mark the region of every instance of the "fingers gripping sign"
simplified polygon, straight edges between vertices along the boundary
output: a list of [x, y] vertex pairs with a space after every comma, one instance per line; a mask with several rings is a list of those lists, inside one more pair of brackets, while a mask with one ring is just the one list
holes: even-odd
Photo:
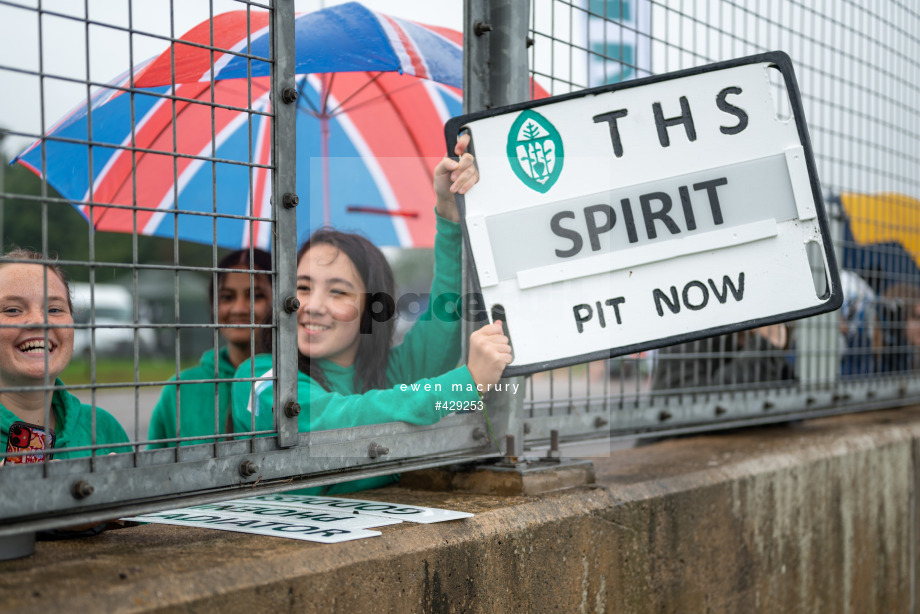
[[454, 194], [465, 194], [479, 181], [479, 172], [475, 165], [473, 156], [467, 151], [470, 141], [470, 136], [467, 132], [458, 137], [453, 153], [459, 158], [455, 160], [450, 157], [443, 158], [435, 168], [433, 177], [434, 187], [437, 198], [436, 211], [441, 217], [458, 223], [459, 217]]
[[[455, 195], [464, 195], [477, 184], [480, 177], [473, 156], [467, 150], [470, 144], [471, 138], [470, 133], [463, 133], [458, 137], [453, 153], [458, 158], [444, 157], [435, 169], [433, 181], [437, 199], [436, 211], [441, 217], [458, 223], [459, 217]], [[494, 323], [484, 326], [471, 334], [468, 367], [478, 389], [485, 390], [498, 383], [505, 368], [512, 360], [512, 352], [509, 339], [503, 332], [501, 321], [497, 320]]]
[[474, 381], [479, 389], [484, 390], [493, 385], [498, 383], [505, 368], [512, 360], [512, 352], [509, 339], [503, 332], [501, 321], [497, 320], [495, 322], [482, 327], [471, 334], [468, 368]]

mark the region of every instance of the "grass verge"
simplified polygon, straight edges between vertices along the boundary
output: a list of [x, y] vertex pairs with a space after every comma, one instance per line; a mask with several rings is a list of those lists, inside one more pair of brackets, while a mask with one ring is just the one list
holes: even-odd
[[[126, 357], [97, 356], [95, 368], [95, 380], [92, 376], [91, 365], [89, 358], [74, 357], [61, 376], [62, 381], [68, 384], [113, 383], [125, 383], [163, 381], [167, 380], [176, 375], [176, 364], [174, 358], [140, 358], [137, 367], [137, 376], [135, 380], [135, 365], [132, 358]], [[192, 359], [186, 359], [180, 363], [180, 370], [195, 365], [196, 361]]]

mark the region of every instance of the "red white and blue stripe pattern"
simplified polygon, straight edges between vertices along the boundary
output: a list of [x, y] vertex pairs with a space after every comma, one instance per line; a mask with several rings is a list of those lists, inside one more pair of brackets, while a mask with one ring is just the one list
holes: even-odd
[[[321, 125], [324, 114], [316, 112], [326, 95], [330, 131], [328, 143], [330, 225], [341, 230], [365, 232], [380, 245], [431, 246], [434, 235], [432, 172], [445, 150], [443, 127], [448, 118], [462, 113], [462, 96], [460, 91], [438, 83], [395, 73], [381, 73], [371, 80], [366, 73], [337, 73], [333, 75], [311, 75], [301, 79], [297, 123], [297, 190], [302, 199], [297, 211], [301, 234], [304, 228], [300, 215], [309, 214], [309, 227], [315, 228], [324, 224]], [[347, 111], [343, 112], [338, 105], [344, 102]], [[304, 206], [303, 196], [307, 196], [308, 208]]]
[[[90, 106], [76, 108], [16, 160], [43, 177], [63, 196], [71, 201], [98, 230], [139, 233], [237, 247], [251, 243], [264, 247], [270, 246], [271, 140], [268, 64], [254, 59], [250, 61], [251, 81], [247, 79], [247, 58], [176, 43], [171, 50], [135, 68], [133, 85], [129, 76], [122, 76], [94, 95]], [[323, 223], [321, 118], [329, 123], [328, 143], [330, 224], [345, 230], [362, 231], [380, 245], [429, 246], [433, 242], [434, 224], [431, 170], [444, 152], [443, 125], [448, 118], [461, 113], [462, 43], [459, 32], [420, 25], [380, 14], [353, 3], [298, 16], [296, 48], [298, 81], [297, 158], [298, 230], [301, 240]], [[238, 11], [221, 15], [190, 30], [182, 39], [261, 57], [268, 57], [267, 13]]]
[[[419, 24], [372, 11], [357, 3], [349, 3], [318, 11], [296, 15], [295, 23], [296, 43], [295, 74], [338, 72], [398, 72], [436, 81], [458, 88], [462, 87], [462, 72], [458, 69], [462, 60], [462, 47], [451, 30]], [[209, 48], [176, 43], [175, 78], [170, 53], [164, 53], [136, 79], [137, 87], [150, 87], [178, 82], [203, 81], [269, 76], [269, 37], [267, 13], [254, 11], [234, 11], [215, 16], [212, 21], [203, 22], [182, 36], [182, 40], [199, 45], [233, 51], [233, 54], [214, 52], [214, 64]]]
[[[234, 216], [260, 215], [260, 208], [250, 210], [250, 164], [269, 166], [270, 138], [263, 137], [270, 128], [270, 117], [210, 106], [210, 84], [198, 83], [151, 89], [152, 93], [208, 101], [204, 104], [142, 93], [116, 96], [92, 111], [92, 144], [87, 143], [90, 121], [85, 107], [50, 133], [56, 138], [25, 151], [17, 160], [42, 176], [99, 230], [136, 233], [212, 243], [216, 234], [219, 245], [238, 246], [249, 242], [248, 224]], [[268, 112], [268, 78], [252, 80], [252, 105], [248, 104], [249, 89], [245, 80], [218, 82], [213, 90], [216, 103]], [[46, 173], [41, 173], [43, 149], [46, 157]], [[263, 195], [253, 192], [251, 197], [257, 204]], [[252, 168], [257, 178], [262, 169]], [[135, 119], [132, 131], [132, 100]], [[253, 132], [250, 148], [249, 124]]]

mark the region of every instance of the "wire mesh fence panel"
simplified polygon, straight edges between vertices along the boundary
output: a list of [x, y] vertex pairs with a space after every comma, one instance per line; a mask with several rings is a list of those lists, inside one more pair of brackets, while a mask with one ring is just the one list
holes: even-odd
[[[525, 418], [531, 442], [546, 441], [552, 429], [571, 439], [650, 432], [675, 432], [786, 420], [794, 417], [902, 404], [917, 401], [915, 322], [919, 321], [920, 245], [915, 235], [920, 224], [920, 187], [916, 174], [918, 151], [917, 60], [920, 13], [897, 1], [872, 5], [842, 1], [807, 3], [780, 0], [722, 1], [587, 0], [569, 1], [536, 0], [531, 4], [530, 69], [534, 82], [555, 95], [651, 75], [657, 75], [774, 50], [785, 51], [793, 60], [841, 274], [844, 303], [840, 312], [700, 340], [532, 376], [526, 385]], [[791, 116], [781, 82], [771, 80], [778, 118]]]
[[[275, 220], [269, 205], [273, 112], [269, 103], [274, 52], [257, 40], [270, 21], [269, 5], [245, 2], [190, 3], [180, 8], [139, 3], [4, 3], [0, 6], [7, 32], [0, 70], [4, 85], [4, 175], [2, 199], [3, 287], [7, 357], [2, 366], [4, 488], [30, 496], [4, 498], [3, 524], [53, 511], [75, 512], [130, 499], [137, 500], [233, 483], [209, 478], [195, 462], [224, 455], [218, 443], [231, 441], [230, 385], [240, 358], [277, 325], [272, 316], [272, 286], [279, 273], [267, 249]], [[173, 473], [177, 462], [192, 462], [186, 487], [151, 487]], [[216, 80], [205, 67], [215, 63], [243, 66], [242, 79]], [[25, 295], [11, 280], [37, 281]]]
[[[482, 421], [476, 387], [459, 361], [458, 289], [460, 236], [457, 224], [435, 220], [432, 170], [444, 153], [443, 122], [461, 110], [461, 35], [373, 12], [355, 3], [295, 15], [293, 3], [217, 0], [178, 3], [0, 2], [4, 32], [0, 79], [4, 83], [0, 207], [0, 296], [2, 456], [0, 491], [22, 495], [0, 498], [0, 536], [118, 517], [248, 493], [254, 487], [271, 491], [310, 486], [313, 492], [340, 492], [392, 482], [402, 468], [434, 465], [488, 453], [493, 445], [473, 433]], [[301, 258], [297, 248], [315, 228], [331, 224], [368, 235], [377, 245], [431, 247], [437, 226], [439, 246], [433, 258], [382, 251], [358, 235], [329, 233]], [[359, 42], [387, 53], [332, 49]], [[432, 260], [441, 273], [430, 293], [420, 286], [431, 281]], [[430, 67], [416, 60], [430, 52]], [[397, 333], [404, 342], [391, 351]], [[346, 33], [329, 29], [347, 23]]]
[[[523, 418], [510, 411], [486, 426], [476, 382], [460, 363], [460, 227], [435, 217], [431, 173], [444, 153], [443, 124], [462, 112], [461, 33], [412, 23], [349, 4], [295, 16], [293, 3], [244, 1], [84, 3], [0, 0], [0, 77], [4, 85], [0, 203], [0, 317], [1, 491], [20, 495], [0, 498], [0, 537], [234, 496], [255, 489], [333, 493], [390, 482], [402, 470], [495, 454], [493, 431], [522, 429], [529, 443], [548, 440], [554, 429], [570, 440], [709, 428], [913, 402], [920, 392], [914, 369], [920, 326], [917, 222], [917, 12], [899, 3], [691, 2], [534, 0], [530, 12], [529, 54], [534, 96], [562, 94], [776, 49], [789, 53], [795, 66], [840, 264], [846, 301], [841, 312], [535, 374], [509, 394], [526, 395]], [[392, 63], [366, 67], [367, 53], [337, 55], [361, 66], [322, 64], [332, 40], [354, 43], [372, 35], [400, 44]], [[436, 247], [424, 257], [369, 248], [349, 236], [327, 234], [314, 269], [300, 267], [320, 251], [297, 252], [310, 231], [324, 224], [362, 232], [378, 245]], [[355, 19], [362, 36], [310, 36], [346, 19]], [[323, 278], [342, 252], [356, 266]], [[413, 63], [435, 51], [452, 60]], [[435, 264], [434, 284], [417, 271]], [[406, 123], [398, 137], [384, 130]]]

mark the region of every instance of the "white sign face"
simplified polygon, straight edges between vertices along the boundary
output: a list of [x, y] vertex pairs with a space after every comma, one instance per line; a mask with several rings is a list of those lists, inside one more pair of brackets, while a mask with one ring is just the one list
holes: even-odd
[[221, 506], [217, 504], [213, 506], [198, 506], [152, 513], [125, 519], [132, 521], [204, 528], [238, 532], [324, 543], [335, 543], [379, 536], [381, 532], [359, 527], [355, 523], [347, 524], [342, 520], [301, 519], [269, 510], [257, 514], [234, 512], [212, 508]]
[[[487, 311], [502, 307], [515, 358], [505, 375], [518, 375], [834, 310], [842, 300], [834, 255], [827, 239], [827, 225], [791, 63], [785, 54], [777, 52], [452, 119], [446, 127], [448, 138], [469, 129], [482, 179], [462, 201], [465, 232], [473, 257], [477, 282]], [[810, 264], [807, 248], [820, 255]]]
[[328, 513], [339, 513], [374, 516], [399, 520], [409, 522], [427, 524], [471, 517], [471, 513], [419, 506], [374, 501], [347, 499], [343, 498], [287, 494], [281, 493], [256, 496], [238, 500], [235, 502], [261, 502], [292, 507], [299, 506], [305, 508], [324, 510]]
[[411, 522], [427, 524], [471, 517], [471, 513], [393, 503], [280, 493], [256, 496], [224, 502], [158, 512], [124, 519], [131, 521], [215, 529], [325, 543], [336, 543], [377, 536], [382, 533], [368, 528]]
[[309, 508], [297, 504], [288, 505], [265, 502], [253, 502], [245, 500], [235, 500], [216, 503], [200, 505], [182, 509], [185, 511], [193, 510], [223, 513], [267, 519], [290, 519], [315, 523], [330, 527], [354, 529], [362, 529], [373, 528], [402, 523], [400, 519], [365, 515], [355, 515], [350, 512], [331, 512], [325, 509], [315, 508]]

